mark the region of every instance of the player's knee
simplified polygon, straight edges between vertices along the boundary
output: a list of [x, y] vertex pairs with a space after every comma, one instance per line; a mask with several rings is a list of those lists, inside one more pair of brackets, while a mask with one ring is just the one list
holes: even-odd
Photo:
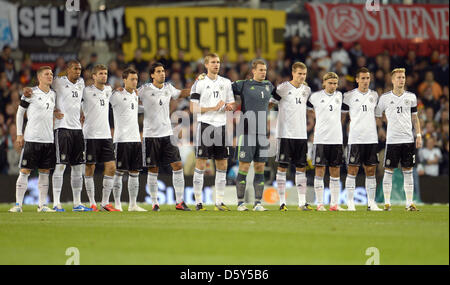
[[250, 165], [250, 163], [242, 162], [240, 162], [239, 165], [239, 171], [242, 171], [248, 173]]
[[359, 167], [353, 166], [348, 166], [348, 173], [349, 175], [356, 176], [358, 173]]
[[365, 169], [366, 176], [375, 176], [376, 172], [376, 166], [367, 166]]
[[226, 170], [227, 168], [227, 160], [216, 160], [216, 165], [217, 169], [222, 170]]
[[182, 167], [182, 162], [180, 161], [176, 162], [175, 162], [171, 164], [173, 171], [177, 171], [181, 170], [183, 166]]
[[287, 165], [283, 163], [284, 164], [280, 163], [277, 169], [279, 172], [286, 172], [287, 170]]
[[324, 177], [325, 171], [325, 167], [321, 166], [316, 166], [315, 172], [315, 176], [322, 177]]
[[158, 173], [159, 169], [158, 167], [149, 167], [148, 170], [148, 172], [153, 173]]
[[195, 167], [200, 170], [204, 170], [206, 165], [206, 160], [204, 159], [198, 159], [197, 158]]
[[338, 167], [331, 167], [329, 168], [330, 174], [330, 176], [335, 177], [340, 177], [340, 168]]

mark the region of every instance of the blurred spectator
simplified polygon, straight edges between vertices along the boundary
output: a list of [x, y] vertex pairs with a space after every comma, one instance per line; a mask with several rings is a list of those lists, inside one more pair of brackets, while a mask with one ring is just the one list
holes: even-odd
[[[418, 95], [423, 98], [427, 98], [427, 100], [434, 100], [438, 100], [443, 93], [442, 89], [439, 83], [434, 80], [434, 76], [432, 71], [427, 71], [425, 74], [425, 78], [423, 82], [419, 85], [418, 90]], [[433, 96], [433, 99], [431, 99], [429, 95]]]
[[423, 171], [420, 167], [418, 171], [420, 175], [439, 176], [439, 163], [442, 158], [442, 154], [439, 148], [435, 146], [435, 140], [432, 136], [426, 139], [426, 148], [419, 149], [419, 161], [423, 167]]
[[97, 53], [92, 53], [90, 56], [89, 62], [85, 68], [88, 70], [91, 70], [98, 62], [98, 57]]
[[65, 69], [65, 61], [63, 57], [61, 56], [59, 56], [56, 61], [55, 68], [53, 72], [54, 75], [56, 76], [60, 76], [60, 75]]
[[341, 62], [342, 65], [346, 68], [350, 66], [351, 65], [351, 61], [348, 52], [344, 49], [343, 44], [342, 42], [338, 42], [337, 45], [337, 49], [334, 50], [331, 55], [331, 61], [334, 66], [337, 62]]
[[442, 151], [442, 157], [440, 165], [440, 175], [449, 175], [449, 140], [445, 140], [447, 141], [444, 141]]
[[17, 81], [18, 77], [14, 66], [14, 60], [10, 58], [6, 60], [4, 64], [4, 72], [5, 74], [9, 85]]
[[9, 45], [5, 45], [2, 50], [2, 52], [0, 56], [0, 73], [4, 72], [5, 68], [5, 64], [10, 58], [11, 60], [11, 49]]
[[435, 68], [434, 72], [436, 81], [442, 86], [449, 86], [449, 67], [448, 58], [445, 54], [441, 54], [439, 58], [439, 65]]

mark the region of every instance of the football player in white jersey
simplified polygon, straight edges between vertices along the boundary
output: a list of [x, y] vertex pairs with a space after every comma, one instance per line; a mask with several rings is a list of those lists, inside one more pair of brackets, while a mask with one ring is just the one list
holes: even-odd
[[295, 183], [297, 188], [299, 201], [299, 210], [310, 211], [313, 209], [306, 201], [307, 178], [305, 174], [307, 162], [307, 101], [312, 91], [305, 83], [307, 68], [305, 64], [301, 62], [297, 62], [292, 65], [292, 80], [284, 82], [277, 86], [276, 92], [270, 102], [279, 103], [278, 112], [277, 130], [276, 135], [278, 140], [278, 144], [276, 160], [279, 164], [276, 178], [278, 191], [280, 198], [280, 211], [287, 211], [285, 190], [286, 184], [286, 172], [290, 162], [294, 164], [296, 168]]
[[340, 183], [340, 167], [343, 162], [343, 139], [341, 119], [342, 101], [342, 92], [336, 91], [338, 84], [338, 75], [333, 72], [328, 72], [323, 77], [323, 90], [313, 93], [310, 97], [307, 103], [309, 107], [314, 109], [316, 121], [314, 129], [314, 148], [313, 161], [315, 168], [314, 190], [316, 195], [317, 211], [326, 211], [323, 203], [324, 177], [327, 165], [329, 167], [330, 177], [330, 190], [331, 194], [330, 211], [341, 211], [346, 210], [339, 206]]
[[82, 100], [82, 109], [85, 118], [83, 126], [83, 134], [85, 141], [86, 158], [85, 181], [86, 190], [93, 211], [99, 211], [96, 205], [95, 198], [95, 187], [93, 177], [96, 163], [104, 163], [105, 168], [103, 180], [102, 201], [101, 205], [103, 210], [108, 211], [120, 211], [108, 203], [109, 197], [113, 187], [114, 177], [116, 169], [114, 151], [109, 122], [109, 101], [112, 94], [112, 90], [110, 86], [106, 86], [107, 80], [107, 70], [106, 66], [100, 64], [93, 67], [92, 73], [94, 84], [90, 86], [85, 87]]
[[[56, 212], [46, 205], [48, 190], [50, 169], [53, 169], [55, 165], [55, 154], [53, 128], [53, 123], [55, 103], [55, 92], [50, 88], [53, 80], [53, 74], [50, 66], [42, 66], [37, 72], [37, 76], [39, 85], [32, 88], [32, 95], [28, 98], [23, 95], [16, 115], [17, 129], [17, 136], [16, 145], [17, 149], [21, 149], [21, 154], [19, 166], [21, 169], [16, 184], [16, 205], [8, 211], [13, 212], [22, 212], [22, 205], [24, 197], [28, 184], [28, 178], [32, 170], [38, 168], [39, 172], [38, 184], [39, 194], [39, 201], [38, 212]], [[27, 114], [28, 121], [25, 130], [25, 135], [22, 133], [25, 113]]]
[[351, 211], [355, 211], [354, 199], [355, 181], [361, 164], [362, 164], [366, 175], [365, 183], [368, 201], [368, 211], [381, 211], [375, 203], [376, 189], [376, 179], [375, 175], [378, 162], [378, 155], [377, 151], [378, 145], [378, 137], [375, 116], [375, 110], [378, 100], [378, 96], [377, 92], [369, 89], [370, 79], [370, 72], [367, 68], [363, 67], [356, 72], [356, 80], [358, 87], [344, 94], [343, 105], [344, 113], [350, 112], [350, 121], [348, 145], [347, 158], [348, 172], [345, 185], [347, 192], [347, 210]]
[[152, 201], [152, 211], [159, 211], [160, 209], [157, 198], [158, 186], [157, 181], [159, 166], [170, 164], [173, 172], [172, 178], [176, 199], [176, 210], [188, 211], [192, 210], [184, 203], [184, 188], [185, 184], [182, 164], [179, 149], [174, 143], [172, 126], [170, 116], [170, 102], [179, 98], [184, 98], [189, 96], [189, 89], [179, 90], [169, 83], [165, 83], [165, 72], [163, 64], [158, 62], [151, 65], [150, 74], [152, 79], [152, 83], [141, 86], [138, 90], [138, 95], [144, 110], [144, 116], [142, 153], [144, 160], [144, 167], [148, 167], [147, 185], [148, 183]]
[[[68, 62], [66, 70], [59, 76], [55, 77], [52, 84], [52, 88], [56, 93], [56, 109], [58, 114], [63, 118], [55, 121], [55, 134], [54, 134], [56, 154], [56, 165], [52, 176], [53, 196], [53, 210], [60, 212], [65, 212], [60, 203], [60, 196], [63, 183], [63, 176], [67, 164], [71, 164], [71, 185], [73, 193], [73, 211], [90, 211], [92, 210], [81, 204], [81, 193], [83, 180], [82, 175], [82, 169], [84, 162], [84, 141], [80, 119], [81, 107], [81, 100], [84, 88], [84, 80], [80, 77], [81, 73], [81, 64], [76, 60], [72, 60]], [[24, 91], [24, 96], [31, 97], [31, 89], [27, 88]]]
[[190, 111], [197, 115], [198, 126], [196, 136], [197, 140], [196, 147], [196, 162], [193, 179], [196, 208], [197, 211], [205, 211], [202, 201], [203, 177], [207, 159], [215, 158], [216, 174], [215, 183], [216, 199], [215, 210], [220, 211], [228, 211], [230, 210], [223, 202], [226, 180], [227, 161], [229, 154], [229, 148], [226, 143], [226, 135], [225, 131], [226, 119], [225, 111], [232, 111], [234, 108], [234, 97], [230, 80], [218, 75], [220, 67], [220, 57], [216, 54], [212, 53], [205, 56], [204, 61], [207, 72], [207, 76], [197, 79], [191, 89]]
[[[113, 192], [115, 203], [115, 208], [122, 212], [120, 199], [122, 188], [122, 182], [125, 171], [129, 173], [128, 181], [129, 203], [128, 211], [146, 212], [147, 210], [142, 208], [137, 205], [137, 197], [139, 189], [139, 172], [142, 168], [142, 151], [138, 120], [138, 110], [139, 100], [135, 90], [138, 82], [138, 72], [131, 68], [127, 68], [122, 72], [122, 76], [124, 83], [124, 89], [114, 91], [110, 99], [113, 110], [114, 120], [114, 136], [113, 140], [115, 145], [116, 161], [116, 172], [114, 178]], [[109, 204], [109, 198], [106, 204]]]
[[[405, 90], [406, 77], [404, 68], [396, 68], [391, 73], [392, 77], [393, 90], [382, 95], [379, 100], [376, 110], [376, 116], [381, 118], [384, 111], [387, 119], [387, 133], [386, 146], [384, 158], [384, 164], [385, 170], [383, 180], [383, 190], [385, 202], [384, 211], [391, 211], [390, 197], [392, 188], [392, 177], [394, 169], [401, 165], [404, 178], [404, 188], [406, 199], [406, 210], [411, 211], [419, 211], [413, 202], [414, 183], [412, 169], [415, 164], [415, 156], [416, 148], [422, 148], [422, 142], [420, 125], [417, 113], [417, 99], [415, 94]], [[414, 143], [413, 124], [416, 135], [416, 139]]]

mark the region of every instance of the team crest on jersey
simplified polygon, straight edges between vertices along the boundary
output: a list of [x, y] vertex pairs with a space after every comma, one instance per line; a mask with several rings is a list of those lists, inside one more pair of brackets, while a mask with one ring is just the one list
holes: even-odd
[[199, 155], [202, 155], [202, 149], [199, 149], [198, 152]]
[[390, 165], [390, 159], [387, 159], [386, 161], [386, 165]]
[[239, 155], [241, 159], [242, 158], [245, 158], [246, 154], [244, 151], [241, 151]]
[[280, 156], [280, 160], [284, 160], [285, 156], [286, 155], [282, 154]]
[[390, 104], [394, 104], [394, 101], [391, 101]]
[[355, 101], [355, 102], [359, 102], [359, 101], [358, 97]]
[[25, 166], [27, 165], [27, 160], [22, 160], [22, 165]]
[[69, 88], [68, 84], [67, 86], [66, 84], [65, 88]]
[[123, 100], [124, 101], [128, 100], [124, 97]]
[[206, 88], [207, 89], [209, 89], [210, 88], [209, 84]]
[[325, 101], [322, 99], [320, 103], [324, 103]]
[[372, 97], [369, 98], [370, 103], [373, 103], [374, 102], [374, 98]]
[[269, 85], [266, 85], [265, 88], [268, 93], [270, 90], [270, 89]]
[[66, 159], [66, 155], [65, 154], [61, 154], [61, 160], [65, 160]]
[[316, 157], [316, 163], [318, 163], [322, 160], [321, 159], [320, 157]]
[[117, 163], [119, 168], [120, 167], [122, 166], [122, 162], [120, 161]]
[[88, 161], [92, 160], [92, 155], [88, 154], [90, 155], [87, 155], [87, 160], [90, 160]]
[[148, 157], [146, 159], [147, 163], [150, 163], [151, 159], [152, 158]]
[[169, 96], [169, 92], [167, 91], [165, 91], [164, 95], [167, 96]]
[[410, 101], [409, 103], [409, 100], [405, 99], [404, 102], [406, 105], [409, 105]]
[[336, 97], [335, 102], [339, 104], [340, 102], [339, 98], [337, 98]]
[[220, 91], [223, 91], [224, 90], [224, 86], [222, 85], [220, 85], [219, 88]]
[[352, 156], [350, 159], [350, 162], [354, 163], [355, 161], [355, 157]]

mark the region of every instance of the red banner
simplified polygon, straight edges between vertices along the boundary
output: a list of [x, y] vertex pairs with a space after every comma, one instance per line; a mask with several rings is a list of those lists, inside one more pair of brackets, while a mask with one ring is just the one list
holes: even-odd
[[424, 56], [429, 56], [434, 49], [449, 56], [449, 5], [379, 5], [379, 11], [368, 11], [366, 5], [311, 3], [307, 3], [305, 8], [309, 11], [313, 41], [321, 42], [329, 51], [336, 47], [337, 42], [343, 42], [346, 49], [356, 42], [360, 43], [366, 55], [374, 56], [386, 50], [392, 55], [404, 56], [409, 50], [415, 50], [417, 55]]

